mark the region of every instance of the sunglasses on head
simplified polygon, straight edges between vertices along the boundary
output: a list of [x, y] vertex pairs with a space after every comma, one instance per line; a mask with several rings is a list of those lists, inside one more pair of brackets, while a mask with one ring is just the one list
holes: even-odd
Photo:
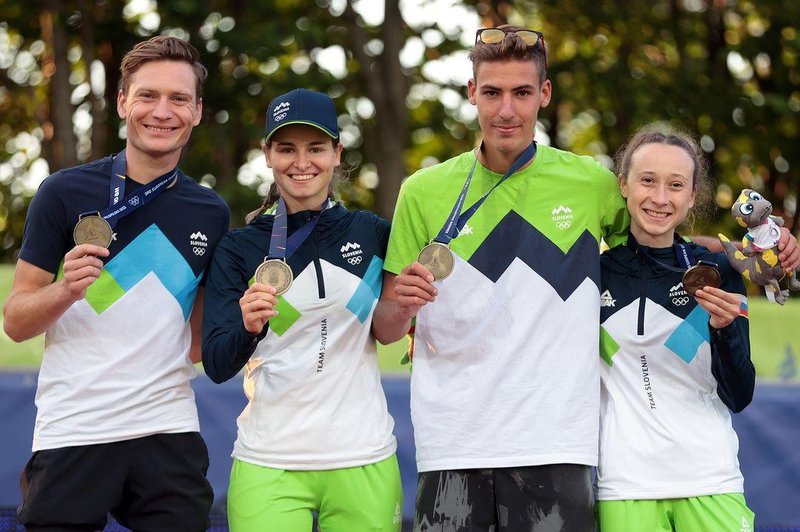
[[547, 66], [547, 59], [546, 54], [545, 41], [543, 33], [535, 30], [526, 29], [516, 30], [510, 30], [498, 28], [482, 28], [477, 30], [475, 44], [481, 43], [490, 45], [497, 44], [501, 44], [507, 34], [513, 34], [520, 38], [528, 47], [535, 47], [541, 43], [544, 58], [545, 69]]
[[498, 28], [482, 28], [477, 30], [475, 43], [480, 42], [486, 44], [501, 44], [507, 34], [515, 34], [528, 46], [533, 47], [540, 43], [544, 44], [544, 36], [541, 32], [527, 29], [517, 30], [509, 30]]

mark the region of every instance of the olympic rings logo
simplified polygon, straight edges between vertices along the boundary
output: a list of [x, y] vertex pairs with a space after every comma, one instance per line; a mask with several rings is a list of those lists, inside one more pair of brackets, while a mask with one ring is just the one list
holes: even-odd
[[356, 265], [361, 263], [362, 261], [362, 256], [358, 255], [360, 256], [356, 256], [348, 258], [347, 261], [352, 265]]
[[689, 302], [690, 298], [685, 296], [681, 297], [676, 297], [672, 299], [673, 304], [677, 306], [681, 306], [685, 305]]
[[198, 256], [202, 256], [205, 252], [205, 248], [196, 246], [192, 248], [194, 253]]
[[556, 224], [558, 228], [564, 230], [569, 228], [572, 224], [572, 222], [570, 221], [561, 221], [563, 222], [559, 222]]

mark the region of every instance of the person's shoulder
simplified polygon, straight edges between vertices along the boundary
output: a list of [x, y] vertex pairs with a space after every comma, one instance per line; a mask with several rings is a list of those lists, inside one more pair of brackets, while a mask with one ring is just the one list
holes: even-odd
[[191, 177], [180, 171], [181, 183], [181, 187], [182, 191], [189, 201], [203, 206], [203, 208], [212, 208], [220, 212], [228, 213], [229, 211], [227, 204], [219, 194], [211, 188], [200, 184]]
[[85, 181], [94, 177], [100, 176], [104, 178], [110, 175], [111, 163], [111, 157], [106, 157], [83, 164], [71, 167], [60, 169], [48, 176], [42, 183], [46, 182], [52, 186], [63, 186], [77, 182]]
[[589, 155], [579, 155], [572, 152], [549, 146], [538, 145], [537, 150], [537, 158], [540, 154], [544, 162], [555, 165], [564, 165], [573, 168], [581, 168], [595, 172], [610, 173], [612, 172], [595, 158]]
[[621, 244], [607, 249], [600, 254], [600, 258], [601, 266], [616, 270], [630, 270], [634, 263], [633, 259], [635, 254], [626, 244]]
[[110, 172], [111, 157], [107, 157], [76, 166], [58, 170], [45, 178], [41, 183], [37, 192], [37, 196], [54, 195], [66, 200], [70, 192], [77, 191], [93, 190], [98, 181], [106, 180]]
[[325, 212], [329, 215], [333, 223], [342, 230], [349, 231], [355, 230], [357, 231], [366, 230], [370, 231], [374, 230], [379, 235], [389, 231], [390, 223], [385, 219], [373, 212], [368, 210], [349, 210], [342, 203], [338, 203], [333, 207]]
[[408, 177], [403, 184], [405, 188], [412, 187], [428, 187], [441, 182], [452, 184], [452, 176], [464, 174], [464, 178], [475, 160], [475, 156], [472, 151], [468, 151], [441, 162], [421, 168]]
[[[269, 229], [263, 223], [259, 224], [255, 220], [244, 226], [231, 229], [222, 236], [218, 244], [218, 249], [226, 250], [235, 254], [241, 254], [241, 250], [251, 248], [252, 241], [261, 241], [269, 237]], [[271, 229], [271, 222], [269, 226]]]
[[347, 210], [347, 216], [351, 217], [354, 221], [358, 223], [371, 224], [376, 226], [389, 225], [388, 221], [372, 211], [366, 210]]

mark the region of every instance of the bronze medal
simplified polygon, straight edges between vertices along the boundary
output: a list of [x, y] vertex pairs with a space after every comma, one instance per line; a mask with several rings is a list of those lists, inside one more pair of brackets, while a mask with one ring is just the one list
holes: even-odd
[[719, 288], [721, 279], [718, 269], [715, 265], [705, 264], [699, 264], [689, 268], [683, 275], [683, 282], [684, 290], [690, 295], [694, 296], [695, 292], [700, 289], [707, 286]]
[[276, 295], [281, 295], [288, 291], [293, 282], [293, 274], [291, 269], [287, 263], [283, 260], [277, 259], [266, 259], [257, 269], [254, 276], [257, 283], [265, 284], [276, 289]]
[[435, 281], [443, 280], [451, 274], [454, 268], [455, 261], [451, 250], [447, 245], [434, 241], [422, 249], [419, 254], [417, 261], [428, 269], [434, 277]]
[[100, 246], [106, 248], [110, 247], [113, 237], [113, 231], [109, 223], [104, 219], [98, 215], [92, 215], [81, 217], [73, 229], [73, 237], [76, 245], [85, 244], [91, 244]]

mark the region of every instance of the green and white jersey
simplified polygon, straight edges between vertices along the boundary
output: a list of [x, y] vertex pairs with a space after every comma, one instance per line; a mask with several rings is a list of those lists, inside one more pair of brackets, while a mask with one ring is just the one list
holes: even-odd
[[[598, 332], [599, 320], [599, 241], [602, 236], [611, 247], [624, 241], [629, 220], [613, 174], [594, 160], [541, 145], [533, 162], [497, 187], [450, 245], [455, 255], [454, 273], [436, 285], [439, 291], [436, 301], [423, 307], [417, 316], [411, 403], [419, 471], [522, 466], [558, 463], [597, 464], [599, 402]], [[474, 153], [470, 152], [417, 172], [402, 185], [393, 222], [385, 269], [395, 274], [416, 259], [420, 250], [436, 236], [448, 217], [475, 159]], [[471, 206], [502, 177], [477, 164], [464, 206]]]

